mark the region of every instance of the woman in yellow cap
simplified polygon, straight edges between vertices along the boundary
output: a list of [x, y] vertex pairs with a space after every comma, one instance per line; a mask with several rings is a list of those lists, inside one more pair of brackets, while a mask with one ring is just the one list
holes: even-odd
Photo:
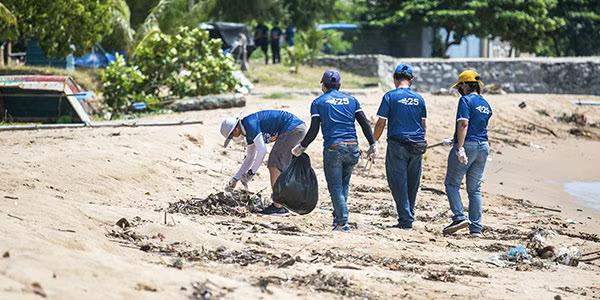
[[[482, 83], [477, 72], [472, 70], [461, 72], [458, 81], [451, 87], [458, 90], [461, 95], [458, 105], [454, 138], [454, 145], [449, 155], [445, 183], [445, 187], [452, 213], [453, 211], [452, 223], [443, 229], [443, 234], [452, 234], [459, 230], [469, 227], [470, 232], [472, 237], [480, 237], [483, 229], [482, 220], [482, 206], [481, 185], [485, 167], [490, 148], [488, 141], [487, 130], [488, 122], [492, 115], [492, 109], [489, 104], [480, 94]], [[469, 200], [468, 215], [469, 221], [464, 214], [464, 209], [459, 191], [461, 182], [465, 175], [467, 191]]]

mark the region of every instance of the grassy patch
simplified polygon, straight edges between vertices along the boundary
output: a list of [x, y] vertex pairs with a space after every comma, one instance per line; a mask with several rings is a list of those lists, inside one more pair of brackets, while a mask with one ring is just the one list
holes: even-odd
[[[273, 64], [265, 65], [264, 61], [253, 59], [250, 68], [249, 76], [252, 80], [257, 81], [257, 85], [262, 86], [279, 86], [288, 88], [303, 89], [320, 89], [320, 80], [323, 72], [330, 68], [325, 66], [318, 66], [312, 67], [301, 65], [297, 74], [290, 73], [290, 68], [282, 64], [272, 65]], [[365, 77], [346, 72], [341, 72], [342, 80], [342, 89], [363, 88], [373, 86], [378, 84], [378, 78], [374, 77]]]
[[49, 75], [70, 76], [80, 85], [86, 90], [90, 90], [95, 91], [99, 90], [101, 86], [100, 79], [101, 70], [97, 69], [78, 69], [74, 72], [70, 72], [65, 69], [59, 68], [24, 66], [11, 66], [9, 67], [3, 67], [0, 71], [0, 75]]
[[280, 93], [276, 92], [274, 93], [268, 94], [263, 97], [263, 98], [268, 99], [280, 99], [293, 97], [288, 93]]

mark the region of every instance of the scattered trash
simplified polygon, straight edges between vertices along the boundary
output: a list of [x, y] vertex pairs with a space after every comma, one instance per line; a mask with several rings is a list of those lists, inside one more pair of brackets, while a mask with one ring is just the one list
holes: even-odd
[[152, 286], [145, 283], [140, 283], [138, 282], [135, 288], [136, 290], [140, 291], [144, 291], [157, 292], [158, 290], [157, 288]]
[[586, 116], [580, 113], [573, 113], [569, 115], [565, 113], [563, 113], [563, 115], [557, 118], [560, 121], [566, 123], [573, 123], [579, 126], [586, 126], [587, 124], [587, 120]]
[[131, 225], [127, 219], [125, 218], [120, 218], [116, 223], [117, 226], [123, 229], [130, 227]]
[[289, 285], [297, 287], [307, 288], [314, 291], [325, 292], [351, 298], [370, 298], [368, 292], [365, 290], [358, 289], [347, 277], [335, 272], [328, 274], [319, 269], [314, 273], [301, 276], [297, 275], [287, 279], [275, 276], [260, 277], [254, 285], [261, 287], [261, 290], [267, 293], [271, 293], [267, 288], [268, 284], [285, 285]]
[[34, 282], [31, 284], [32, 292], [35, 294], [40, 296], [44, 298], [48, 297], [47, 296], [46, 292], [45, 292], [40, 283], [36, 282]]
[[226, 215], [240, 217], [245, 217], [250, 213], [259, 212], [265, 206], [259, 192], [255, 194], [243, 191], [235, 191], [231, 193], [220, 192], [216, 194], [211, 194], [207, 197], [203, 199], [197, 198], [193, 198], [190, 200], [181, 200], [177, 202], [170, 203], [166, 211], [169, 213], [193, 214], [204, 215]]
[[580, 128], [573, 128], [569, 130], [569, 132], [570, 134], [578, 137], [592, 137], [592, 133], [590, 131]]
[[547, 111], [543, 109], [538, 109], [540, 110], [536, 110], [537, 113], [543, 116], [549, 117], [551, 116]]
[[437, 281], [448, 282], [454, 282], [456, 281], [456, 277], [452, 276], [448, 271], [431, 271], [426, 274], [426, 275], [422, 277], [427, 280]]
[[584, 100], [579, 100], [574, 104], [581, 105], [598, 106], [600, 106], [600, 101]]
[[5, 251], [3, 255], [1, 256], [4, 258], [9, 258], [10, 256], [10, 255], [9, 251]]
[[553, 260], [559, 263], [570, 266], [577, 266], [582, 255], [580, 250], [576, 247], [572, 246], [567, 248], [563, 247], [559, 248]]
[[226, 296], [227, 292], [231, 292], [235, 289], [230, 288], [222, 287], [217, 286], [217, 285], [209, 280], [205, 280], [204, 282], [191, 282], [192, 290], [192, 294], [189, 299], [199, 300], [220, 299]]
[[572, 219], [565, 219], [564, 223], [567, 224], [577, 224], [577, 221], [576, 221]]
[[527, 104], [525, 102], [521, 102], [518, 106], [519, 108], [523, 109], [527, 107]]
[[508, 250], [505, 255], [508, 260], [510, 261], [517, 262], [521, 262], [527, 260], [529, 260], [530, 256], [529, 256], [527, 248], [523, 246], [519, 245]]
[[502, 260], [501, 261], [500, 255], [496, 254], [496, 255], [490, 257], [486, 260], [483, 262], [490, 264], [503, 268], [507, 266], [506, 262]]

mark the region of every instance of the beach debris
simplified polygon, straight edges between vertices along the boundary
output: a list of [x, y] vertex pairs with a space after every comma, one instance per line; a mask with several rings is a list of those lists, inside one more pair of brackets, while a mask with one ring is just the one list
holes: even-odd
[[578, 128], [573, 128], [569, 130], [569, 133], [572, 135], [579, 137], [592, 137], [592, 133], [590, 131], [580, 128], [576, 127]]
[[582, 255], [580, 249], [574, 246], [570, 246], [572, 247], [562, 247], [558, 249], [556, 254], [553, 260], [559, 263], [570, 266], [577, 266]]
[[570, 115], [566, 113], [562, 113], [564, 114], [556, 118], [558, 119], [558, 120], [567, 124], [572, 123], [576, 124], [578, 126], [582, 126], [582, 127], [587, 125], [587, 119], [585, 115], [580, 113], [571, 113]]
[[390, 192], [389, 188], [384, 186], [371, 186], [362, 184], [358, 184], [360, 185], [353, 186], [353, 190], [357, 192], [367, 193], [384, 192]]
[[574, 238], [600, 243], [600, 237], [596, 234], [592, 234], [584, 232], [574, 233], [558, 229], [556, 232], [558, 234]]
[[452, 276], [449, 271], [428, 271], [425, 276], [423, 276], [424, 279], [433, 281], [450, 282], [454, 282], [456, 281], [456, 277]]
[[10, 255], [9, 251], [5, 251], [2, 256], [4, 258], [9, 258], [10, 256]]
[[5, 195], [4, 198], [14, 200], [18, 200], [19, 198], [19, 197], [7, 195]]
[[527, 105], [524, 101], [522, 102], [517, 106], [522, 109], [523, 109], [527, 107]]
[[215, 194], [211, 194], [207, 197], [203, 199], [199, 198], [193, 198], [189, 200], [181, 200], [177, 202], [170, 203], [167, 209], [168, 213], [194, 214], [203, 215], [221, 215], [241, 217], [245, 217], [250, 213], [255, 213], [260, 211], [265, 206], [261, 197], [260, 193], [253, 194], [253, 193], [241, 191], [235, 191], [231, 193], [220, 192]]
[[529, 260], [530, 256], [529, 256], [527, 248], [521, 245], [509, 249], [505, 254], [505, 256], [509, 261], [518, 262], [522, 262], [528, 260]]
[[220, 287], [208, 279], [202, 282], [191, 282], [192, 290], [192, 294], [189, 299], [198, 300], [222, 299], [228, 292], [231, 292], [235, 289], [224, 287]]
[[272, 284], [290, 286], [298, 288], [307, 288], [313, 291], [325, 292], [347, 297], [371, 298], [367, 291], [357, 288], [355, 284], [348, 278], [336, 272], [328, 273], [323, 272], [321, 268], [315, 271], [317, 272], [306, 275], [296, 275], [290, 278], [283, 278], [275, 276], [260, 277], [254, 285], [260, 287], [262, 292], [273, 293], [267, 288], [268, 284]]
[[546, 111], [548, 110], [543, 109], [539, 109], [535, 111], [540, 115], [548, 117], [552, 116]]
[[123, 217], [124, 218], [119, 219], [116, 223], [117, 226], [123, 229], [130, 227], [131, 225], [127, 219]]
[[484, 261], [486, 263], [490, 264], [503, 268], [507, 266], [507, 263], [501, 259], [500, 255], [499, 254], [495, 254]]
[[32, 291], [33, 293], [42, 297], [45, 298], [47, 297], [47, 294], [42, 287], [40, 283], [37, 282], [33, 282], [31, 285]]
[[157, 292], [158, 290], [157, 288], [148, 284], [140, 282], [139, 281], [136, 285], [135, 289], [139, 291], [146, 291], [153, 292]]
[[24, 221], [24, 219], [18, 216], [16, 216], [11, 214], [7, 214], [8, 217], [11, 217], [21, 221]]

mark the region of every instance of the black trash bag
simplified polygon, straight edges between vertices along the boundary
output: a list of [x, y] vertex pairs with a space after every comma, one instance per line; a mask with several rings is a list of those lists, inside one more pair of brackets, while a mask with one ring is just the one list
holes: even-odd
[[315, 172], [311, 166], [310, 159], [308, 155], [304, 153], [298, 157], [293, 157], [291, 162], [287, 169], [278, 177], [273, 188], [273, 201], [283, 205], [293, 212], [303, 215], [311, 212], [316, 207], [318, 200], [318, 184]]

